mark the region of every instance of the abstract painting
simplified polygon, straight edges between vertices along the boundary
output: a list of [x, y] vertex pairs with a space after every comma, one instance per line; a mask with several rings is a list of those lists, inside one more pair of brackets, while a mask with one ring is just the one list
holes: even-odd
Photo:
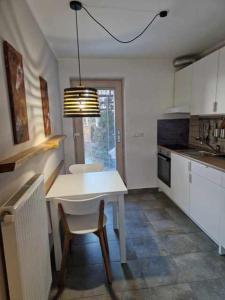
[[3, 45], [5, 62], [9, 96], [11, 113], [12, 124], [14, 141], [15, 144], [19, 144], [29, 140], [29, 133], [27, 111], [24, 78], [23, 62], [22, 55], [18, 52], [12, 47], [8, 42], [4, 41]]
[[44, 78], [40, 77], [39, 76], [40, 82], [40, 88], [41, 92], [42, 106], [43, 116], [44, 128], [45, 136], [47, 136], [51, 134], [51, 126], [50, 119], [49, 106], [48, 89], [47, 81]]

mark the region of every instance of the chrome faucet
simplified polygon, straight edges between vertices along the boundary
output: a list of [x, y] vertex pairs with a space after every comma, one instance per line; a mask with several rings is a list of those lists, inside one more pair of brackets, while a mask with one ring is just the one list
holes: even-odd
[[221, 148], [220, 145], [216, 145], [216, 148], [215, 148], [211, 145], [210, 145], [208, 141], [205, 141], [205, 143], [202, 137], [195, 137], [195, 140], [199, 141], [202, 146], [203, 144], [207, 146], [212, 149], [215, 153], [219, 153], [221, 152]]

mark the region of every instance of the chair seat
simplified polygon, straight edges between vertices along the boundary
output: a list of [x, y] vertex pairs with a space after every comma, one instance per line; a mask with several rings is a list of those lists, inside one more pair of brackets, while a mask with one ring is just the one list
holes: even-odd
[[[96, 214], [82, 215], [75, 215], [77, 216], [71, 215], [66, 215], [66, 217], [70, 232], [74, 234], [84, 234], [96, 232], [98, 229], [98, 223], [99, 215], [97, 212]], [[107, 219], [106, 215], [104, 215], [103, 226], [105, 226], [107, 221]]]

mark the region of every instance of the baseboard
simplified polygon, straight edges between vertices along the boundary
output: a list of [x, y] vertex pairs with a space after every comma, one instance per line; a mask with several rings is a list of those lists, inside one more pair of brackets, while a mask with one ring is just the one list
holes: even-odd
[[128, 194], [135, 194], [146, 193], [151, 192], [149, 193], [154, 193], [158, 192], [158, 188], [141, 188], [139, 189], [130, 189], [128, 190]]

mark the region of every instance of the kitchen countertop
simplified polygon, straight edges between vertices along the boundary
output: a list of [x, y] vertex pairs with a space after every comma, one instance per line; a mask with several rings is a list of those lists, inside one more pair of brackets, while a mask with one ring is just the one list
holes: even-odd
[[[200, 156], [196, 157], [196, 156], [189, 153], [190, 151], [197, 150], [196, 148], [192, 150], [191, 149], [183, 150], [173, 150], [166, 147], [163, 147], [167, 149], [172, 153], [175, 153], [179, 155], [183, 156], [199, 163], [201, 163], [209, 167], [211, 167], [220, 171], [225, 172], [225, 158], [220, 158], [212, 156]], [[198, 149], [201, 150], [203, 149]]]

